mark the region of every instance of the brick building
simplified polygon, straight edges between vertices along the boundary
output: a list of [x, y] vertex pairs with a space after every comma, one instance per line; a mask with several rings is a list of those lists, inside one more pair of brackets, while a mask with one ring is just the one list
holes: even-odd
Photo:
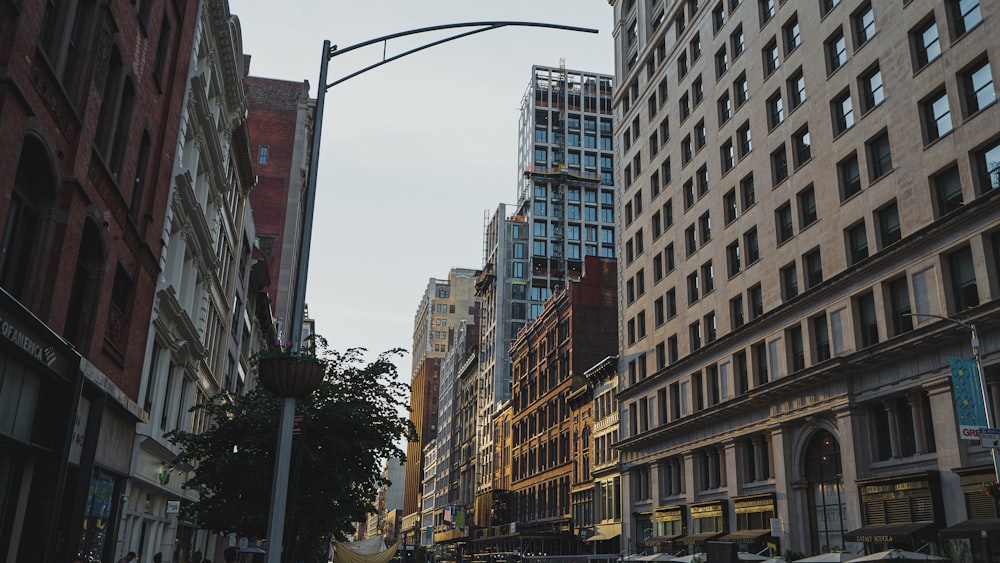
[[574, 389], [587, 385], [584, 373], [601, 360], [614, 354], [617, 347], [617, 264], [614, 259], [586, 256], [584, 262], [583, 274], [579, 280], [569, 280], [566, 288], [555, 292], [535, 320], [519, 332], [511, 348], [512, 382], [511, 512], [522, 553], [570, 554], [576, 552], [577, 541], [572, 534], [570, 490], [575, 468], [585, 459], [573, 457], [573, 427], [568, 398]]
[[160, 269], [161, 236], [196, 13], [196, 3], [167, 0], [57, 3], [29, 0], [0, 2], [0, 218], [2, 257], [0, 261], [0, 315], [4, 329], [0, 343], [0, 491], [0, 559], [11, 561], [66, 560], [78, 550], [109, 561], [113, 558], [120, 497], [127, 473], [135, 424], [146, 416], [138, 399], [150, 310]]
[[[315, 101], [308, 96], [309, 86], [307, 81], [297, 82], [249, 76], [245, 82], [248, 112], [247, 118], [257, 179], [257, 183], [250, 197], [261, 253], [267, 260], [272, 285], [267, 289], [283, 342], [291, 337], [284, 333], [291, 318], [292, 297], [296, 283], [301, 231], [303, 194], [311, 147]], [[244, 64], [249, 72], [250, 58], [247, 54]]]

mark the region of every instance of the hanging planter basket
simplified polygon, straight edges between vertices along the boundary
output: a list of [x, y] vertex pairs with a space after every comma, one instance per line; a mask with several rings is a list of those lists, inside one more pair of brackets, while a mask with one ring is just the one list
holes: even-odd
[[995, 499], [1000, 499], [1000, 483], [994, 481], [989, 482], [985, 482], [980, 484], [980, 488], [981, 492], [985, 494], [990, 496]]
[[260, 382], [267, 390], [280, 397], [298, 397], [306, 395], [318, 389], [324, 378], [326, 369], [325, 363], [312, 358], [272, 357], [258, 359], [258, 373]]

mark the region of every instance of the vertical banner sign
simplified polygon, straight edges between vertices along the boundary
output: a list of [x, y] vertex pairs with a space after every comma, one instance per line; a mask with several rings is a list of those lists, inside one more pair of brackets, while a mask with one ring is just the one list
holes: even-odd
[[972, 440], [979, 440], [979, 429], [987, 426], [985, 408], [981, 391], [977, 366], [975, 360], [962, 358], [953, 358], [949, 360], [952, 375], [953, 391], [956, 403], [956, 413], [961, 439]]

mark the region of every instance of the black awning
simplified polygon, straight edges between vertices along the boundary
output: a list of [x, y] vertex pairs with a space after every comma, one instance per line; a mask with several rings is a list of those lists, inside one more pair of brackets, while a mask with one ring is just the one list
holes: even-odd
[[717, 540], [738, 543], [752, 543], [766, 536], [770, 535], [771, 531], [770, 529], [752, 529], [748, 530], [740, 530], [722, 536]]
[[677, 534], [673, 535], [669, 535], [653, 536], [646, 540], [640, 543], [645, 546], [655, 546], [668, 541], [676, 540], [685, 536], [685, 534]]
[[681, 541], [684, 545], [691, 545], [702, 544], [708, 541], [715, 539], [723, 533], [721, 532], [702, 532], [704, 533], [690, 534], [682, 538]]
[[597, 534], [583, 540], [584, 542], [603, 541], [614, 539], [619, 537], [620, 533], [613, 533], [609, 534]]
[[982, 530], [991, 531], [995, 531], [1000, 530], [1000, 519], [972, 519], [963, 521], [944, 529], [940, 532], [943, 537], [979, 537]]
[[917, 538], [935, 539], [933, 531], [936, 527], [935, 523], [931, 521], [923, 521], [921, 522], [872, 525], [866, 526], [847, 532], [844, 536], [846, 540], [864, 543], [880, 543], [893, 542]]

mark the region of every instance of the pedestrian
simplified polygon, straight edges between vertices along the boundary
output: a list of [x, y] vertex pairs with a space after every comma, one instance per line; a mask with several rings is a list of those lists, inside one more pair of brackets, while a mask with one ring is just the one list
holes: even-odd
[[154, 563], [162, 563], [162, 552], [156, 552], [158, 553], [154, 554], [153, 559]]
[[237, 548], [233, 546], [225, 548], [223, 556], [226, 563], [234, 563], [237, 561], [238, 553]]
[[138, 555], [133, 551], [129, 551], [123, 558], [119, 559], [117, 563], [130, 563], [136, 559]]

